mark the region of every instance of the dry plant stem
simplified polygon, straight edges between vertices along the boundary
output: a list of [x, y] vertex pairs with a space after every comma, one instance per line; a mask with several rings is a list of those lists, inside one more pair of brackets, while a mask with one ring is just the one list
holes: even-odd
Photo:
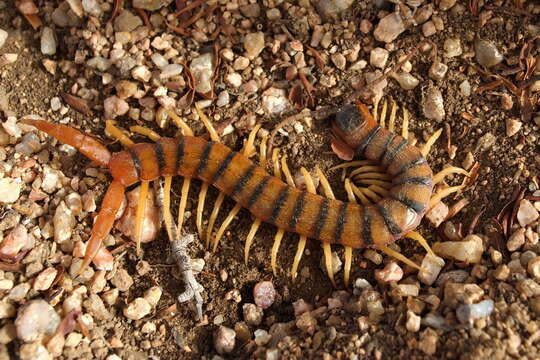
[[195, 236], [193, 234], [181, 235], [175, 223], [170, 221], [164, 221], [168, 218], [171, 219], [170, 210], [167, 206], [166, 208], [164, 199], [168, 196], [164, 190], [162, 181], [159, 181], [158, 196], [158, 202], [160, 209], [161, 223], [165, 222], [166, 226], [168, 227], [167, 231], [171, 245], [172, 255], [181, 273], [185, 285], [185, 289], [177, 298], [179, 304], [193, 299], [196, 307], [197, 317], [198, 322], [202, 319], [202, 309], [203, 301], [202, 294], [204, 287], [197, 282], [191, 268], [191, 259], [187, 251], [188, 245], [193, 241]]

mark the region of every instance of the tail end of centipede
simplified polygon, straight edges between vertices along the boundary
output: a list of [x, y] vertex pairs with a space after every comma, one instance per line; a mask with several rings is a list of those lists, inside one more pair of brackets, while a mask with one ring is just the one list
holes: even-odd
[[102, 167], [108, 167], [111, 156], [111, 154], [106, 147], [97, 140], [67, 125], [55, 124], [42, 120], [26, 119], [22, 119], [20, 123], [33, 126], [53, 137], [63, 143], [74, 147], [84, 155]]

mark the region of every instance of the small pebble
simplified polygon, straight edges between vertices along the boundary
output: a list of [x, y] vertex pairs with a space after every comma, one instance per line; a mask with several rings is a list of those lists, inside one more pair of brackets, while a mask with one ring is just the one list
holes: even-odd
[[144, 294], [144, 298], [152, 307], [156, 307], [161, 297], [162, 293], [162, 289], [158, 286], [154, 286], [146, 290]]
[[454, 57], [460, 56], [463, 52], [460, 39], [455, 38], [451, 38], [446, 40], [445, 41], [443, 46], [444, 50], [444, 55], [449, 58]]
[[246, 51], [247, 57], [250, 59], [255, 59], [261, 53], [264, 48], [265, 44], [264, 33], [260, 32], [250, 33], [244, 36], [243, 44]]
[[461, 94], [465, 97], [469, 97], [471, 94], [471, 86], [469, 81], [467, 80], [462, 81], [459, 86]]
[[504, 58], [497, 48], [492, 42], [478, 38], [474, 42], [474, 46], [476, 58], [477, 62], [481, 65], [489, 68], [498, 64], [502, 62]]
[[56, 54], [57, 45], [56, 36], [54, 32], [54, 30], [49, 27], [44, 27], [42, 31], [41, 38], [41, 53], [44, 55], [52, 55]]
[[423, 111], [425, 116], [430, 119], [440, 122], [444, 119], [445, 115], [444, 103], [441, 91], [435, 87], [429, 87], [423, 101]]
[[256, 284], [253, 290], [253, 296], [256, 304], [263, 309], [267, 309], [273, 304], [275, 300], [276, 292], [272, 282], [268, 281], [263, 281]]
[[298, 301], [293, 302], [293, 306], [295, 317], [297, 317], [304, 313], [312, 310], [313, 306], [302, 299], [296, 300]]
[[0, 29], [0, 48], [2, 48], [6, 42], [8, 35], [7, 31]]
[[406, 327], [408, 331], [413, 332], [418, 332], [420, 328], [421, 322], [421, 317], [417, 315], [413, 312], [409, 310], [408, 309], [407, 314]]
[[378, 47], [370, 51], [370, 64], [373, 66], [383, 69], [385, 66], [389, 57], [389, 53], [386, 49]]
[[128, 10], [120, 11], [120, 14], [115, 18], [114, 23], [114, 30], [121, 32], [131, 32], [143, 24], [143, 23], [140, 17], [135, 15]]
[[527, 269], [528, 273], [533, 277], [538, 279], [539, 277], [540, 279], [540, 256], [536, 256], [528, 262]]
[[60, 321], [60, 317], [52, 306], [42, 299], [36, 299], [28, 302], [18, 310], [18, 314], [15, 323], [18, 338], [25, 342], [30, 342], [39, 340], [44, 335], [53, 335]]
[[271, 115], [277, 115], [283, 112], [289, 107], [290, 103], [288, 99], [286, 91], [282, 89], [272, 87], [265, 90], [262, 94], [262, 98], [261, 100], [264, 111]]
[[25, 247], [26, 247], [29, 241], [29, 237], [28, 232], [24, 225], [20, 224], [13, 228], [1, 242], [0, 245], [0, 254], [10, 256], [15, 256]]
[[434, 80], [439, 81], [443, 80], [448, 70], [448, 66], [445, 64], [439, 61], [435, 61], [431, 66], [428, 73], [429, 77]]
[[522, 199], [520, 202], [517, 214], [517, 218], [520, 225], [524, 227], [532, 223], [538, 219], [540, 215], [538, 211], [530, 201], [526, 199]]
[[494, 309], [494, 304], [493, 300], [488, 299], [480, 302], [476, 304], [463, 304], [458, 307], [456, 311], [457, 318], [461, 323], [468, 324], [472, 324], [475, 320], [487, 317], [491, 314]]
[[223, 355], [229, 353], [233, 350], [235, 346], [235, 342], [236, 334], [234, 330], [224, 326], [219, 326], [219, 328], [215, 331], [214, 336], [214, 348], [218, 353]]
[[448, 215], [449, 211], [449, 209], [447, 205], [441, 201], [440, 201], [431, 208], [429, 210], [426, 215], [426, 217], [432, 224], [435, 228], [439, 227], [440, 224], [445, 220]]
[[247, 324], [256, 326], [260, 324], [262, 321], [264, 313], [262, 308], [254, 304], [248, 303], [247, 303], [242, 306], [244, 319]]
[[390, 43], [396, 39], [406, 28], [402, 18], [399, 13], [395, 12], [388, 15], [381, 19], [379, 23], [376, 27], [373, 34], [376, 40], [388, 43]]
[[190, 64], [189, 67], [195, 79], [196, 86], [195, 90], [199, 93], [204, 94], [211, 92], [213, 87], [212, 80], [213, 75], [214, 71], [214, 61], [212, 53], [205, 53], [193, 59]]
[[312, 312], [305, 312], [297, 318], [296, 323], [296, 327], [300, 330], [304, 332], [309, 334], [313, 334], [315, 331], [317, 325], [317, 321], [315, 317], [310, 313]]
[[484, 249], [483, 241], [478, 235], [471, 234], [461, 241], [456, 241], [438, 242], [433, 245], [433, 251], [442, 257], [464, 262], [469, 263], [476, 263], [480, 262]]
[[15, 307], [10, 303], [5, 301], [0, 301], [0, 319], [3, 319], [12, 318], [16, 315], [17, 311]]
[[107, 310], [101, 298], [97, 294], [91, 293], [88, 297], [83, 303], [85, 310], [89, 312], [95, 319], [100, 320], [108, 320], [112, 318], [112, 314]]
[[100, 6], [100, 3], [96, 0], [82, 0], [82, 6], [84, 11], [92, 16], [97, 17], [99, 17], [102, 13], [103, 12]]
[[41, 272], [34, 280], [33, 289], [37, 291], [41, 291], [48, 290], [52, 284], [57, 275], [58, 271], [53, 267], [49, 267]]
[[33, 342], [26, 344], [22, 344], [19, 349], [19, 360], [52, 360], [53, 356], [49, 352], [45, 346], [38, 342]]
[[254, 333], [254, 339], [255, 343], [259, 346], [263, 346], [267, 344], [271, 339], [273, 337], [265, 330], [261, 329], [257, 329]]
[[126, 318], [133, 320], [140, 320], [151, 312], [152, 307], [146, 299], [140, 297], [135, 299], [130, 303], [123, 309], [123, 313]]
[[436, 280], [440, 272], [445, 264], [444, 260], [440, 257], [434, 256], [428, 253], [424, 258], [422, 262], [421, 267], [427, 271], [420, 271], [416, 277], [423, 283], [427, 285], [432, 285]]
[[519, 228], [519, 229], [513, 232], [508, 239], [507, 244], [507, 249], [512, 252], [517, 250], [520, 249], [525, 242], [525, 229], [523, 228]]
[[0, 203], [6, 204], [9, 203], [13, 203], [19, 199], [22, 188], [23, 183], [18, 179], [6, 178], [2, 178], [0, 181]]
[[398, 281], [402, 279], [403, 275], [403, 271], [399, 265], [395, 262], [390, 262], [381, 270], [375, 270], [375, 277], [377, 281], [385, 283], [392, 281]]

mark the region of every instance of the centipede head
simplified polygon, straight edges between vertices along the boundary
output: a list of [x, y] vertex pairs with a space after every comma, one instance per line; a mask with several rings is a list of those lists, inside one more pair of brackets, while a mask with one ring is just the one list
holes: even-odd
[[361, 104], [357, 105], [348, 104], [341, 107], [332, 117], [332, 130], [335, 135], [349, 145], [356, 144], [358, 139], [366, 128], [370, 128], [376, 125], [376, 122], [365, 105]]

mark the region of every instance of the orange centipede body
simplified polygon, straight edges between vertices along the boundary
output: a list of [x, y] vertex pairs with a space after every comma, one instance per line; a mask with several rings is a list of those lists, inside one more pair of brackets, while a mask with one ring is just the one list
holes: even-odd
[[68, 126], [53, 124], [39, 120], [22, 120], [27, 124], [31, 125], [65, 143], [75, 147], [85, 155], [110, 171], [113, 180], [107, 191], [92, 230], [81, 269], [88, 265], [99, 251], [103, 240], [111, 231], [115, 215], [120, 207], [126, 188], [141, 181], [146, 182], [169, 176], [179, 176], [198, 179], [215, 187], [251, 212], [256, 218], [289, 232], [293, 232], [323, 242], [357, 248], [384, 246], [402, 237], [416, 227], [427, 210], [433, 187], [433, 174], [420, 151], [401, 136], [392, 133], [379, 125], [363, 105], [355, 106], [343, 106], [335, 115], [332, 124], [333, 133], [345, 144], [355, 150], [356, 155], [379, 162], [393, 179], [389, 194], [376, 203], [368, 206], [331, 199], [298, 189], [267, 173], [265, 169], [256, 165], [244, 155], [218, 143], [192, 136], [182, 136], [175, 138], [160, 138], [156, 143], [137, 143], [127, 150], [112, 154], [96, 140]]

